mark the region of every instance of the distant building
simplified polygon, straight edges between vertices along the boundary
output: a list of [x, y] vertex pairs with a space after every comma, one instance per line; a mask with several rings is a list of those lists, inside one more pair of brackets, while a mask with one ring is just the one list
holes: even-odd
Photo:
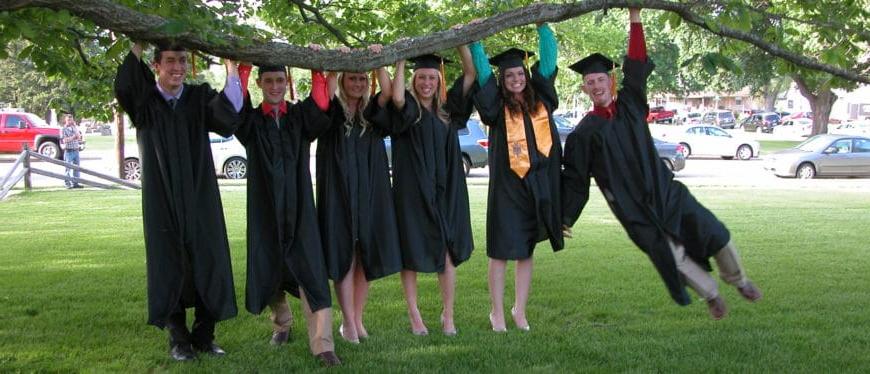
[[[836, 89], [833, 91], [838, 97], [832, 108], [830, 119], [849, 120], [866, 119], [870, 118], [870, 85], [861, 85], [857, 89], [848, 92], [844, 90]], [[778, 99], [775, 107], [779, 110], [792, 112], [811, 111], [810, 103], [800, 92], [796, 84], [792, 84], [787, 92]]]

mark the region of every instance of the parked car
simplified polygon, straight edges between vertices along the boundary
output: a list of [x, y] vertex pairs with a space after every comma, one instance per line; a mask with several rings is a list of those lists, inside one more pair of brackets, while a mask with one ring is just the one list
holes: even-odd
[[850, 135], [870, 136], [870, 120], [864, 120], [862, 121], [854, 121], [837, 124], [829, 124], [828, 132], [833, 134]]
[[856, 176], [870, 177], [870, 138], [861, 136], [822, 134], [810, 138], [795, 147], [777, 152], [766, 158], [765, 169], [772, 171], [776, 175], [782, 177], [793, 177], [805, 179], [826, 176], [839, 176], [843, 177]]
[[560, 141], [563, 145], [565, 143], [568, 135], [575, 129], [576, 123], [573, 123], [568, 119], [560, 115], [553, 115], [553, 119], [556, 125], [557, 130], [560, 138]]
[[[235, 136], [224, 137], [214, 133], [209, 133], [212, 156], [217, 175], [222, 175], [229, 179], [244, 179], [247, 175], [247, 155], [244, 147]], [[137, 147], [129, 147], [124, 150], [128, 152], [125, 156], [124, 167], [125, 180], [139, 180], [141, 176], [141, 164]]]
[[686, 113], [677, 115], [677, 123], [681, 125], [694, 125], [701, 124], [701, 119], [703, 114], [699, 112], [684, 112]]
[[760, 112], [752, 115], [744, 120], [740, 125], [746, 132], [754, 132], [773, 133], [773, 128], [780, 123], [781, 119], [780, 115], [778, 113], [770, 112]]
[[0, 153], [21, 153], [25, 145], [43, 155], [51, 158], [62, 159], [63, 153], [60, 147], [60, 128], [49, 125], [41, 118], [31, 113], [12, 111], [0, 111]]
[[[484, 132], [482, 123], [476, 119], [469, 119], [466, 128], [458, 130], [459, 141], [463, 160], [463, 165], [466, 176], [470, 174], [471, 169], [485, 167], [487, 164], [489, 140], [487, 134]], [[391, 148], [391, 141], [390, 137], [385, 137], [384, 139], [388, 160], [391, 164], [392, 155]]]
[[719, 156], [725, 159], [732, 159], [736, 156], [739, 160], [748, 160], [759, 155], [760, 151], [760, 144], [755, 140], [737, 138], [716, 126], [703, 125], [699, 126], [689, 126], [662, 133], [661, 138], [667, 141], [680, 144], [684, 147], [682, 151], [685, 158], [694, 155]]
[[813, 121], [808, 118], [799, 118], [797, 119], [785, 120], [778, 126], [774, 127], [773, 132], [774, 134], [783, 135], [788, 135], [806, 137], [810, 136], [812, 132]]
[[783, 115], [782, 118], [783, 121], [788, 120], [804, 118], [811, 119], [813, 118], [813, 112], [794, 112], [796, 113], [791, 113], [787, 115]]
[[702, 118], [701, 121], [702, 124], [718, 126], [718, 127], [723, 128], [733, 129], [735, 127], [736, 123], [735, 117], [731, 111], [723, 110], [713, 110], [705, 113]]
[[651, 107], [648, 114], [647, 119], [647, 123], [674, 123], [676, 112], [674, 111], [667, 110], [663, 107], [660, 106], [656, 107]]
[[676, 172], [682, 170], [685, 166], [686, 158], [685, 160], [683, 146], [680, 144], [667, 142], [656, 138], [653, 138], [654, 145], [660, 158], [672, 172]]

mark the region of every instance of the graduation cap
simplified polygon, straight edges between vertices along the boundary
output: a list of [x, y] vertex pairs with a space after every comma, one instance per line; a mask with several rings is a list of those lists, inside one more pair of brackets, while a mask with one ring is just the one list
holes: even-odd
[[448, 64], [454, 62], [438, 55], [432, 54], [426, 54], [415, 57], [408, 59], [414, 64], [413, 69], [430, 68], [437, 69], [441, 70], [443, 64]]
[[600, 53], [594, 53], [569, 66], [570, 69], [583, 75], [595, 73], [609, 73], [613, 68], [620, 66]]
[[[440, 72], [442, 79], [446, 79], [444, 65], [454, 62], [436, 54], [425, 54], [408, 59], [414, 64], [413, 69], [429, 68], [436, 69]], [[445, 82], [441, 82], [440, 84], [440, 92], [439, 92], [442, 103], [446, 101], [446, 87]]]
[[280, 65], [256, 65], [258, 70], [258, 77], [262, 76], [264, 73], [271, 72], [284, 72], [287, 77], [290, 94], [291, 101], [295, 101], [295, 95], [293, 81], [292, 76], [288, 70], [286, 66]]
[[268, 72], [284, 72], [286, 75], [287, 71], [286, 66], [278, 65], [257, 65], [258, 72], [258, 76], [260, 76]]
[[490, 64], [498, 67], [502, 71], [509, 68], [523, 66], [525, 67], [529, 56], [535, 56], [536, 53], [516, 48], [511, 48], [494, 56], [489, 59]]

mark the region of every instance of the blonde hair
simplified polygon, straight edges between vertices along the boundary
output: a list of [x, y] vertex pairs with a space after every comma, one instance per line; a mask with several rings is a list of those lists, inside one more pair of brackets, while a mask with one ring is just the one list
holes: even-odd
[[358, 118], [362, 128], [361, 137], [371, 125], [365, 118], [363, 112], [367, 106], [370, 100], [369, 94], [371, 85], [371, 81], [368, 74], [362, 73], [366, 78], [366, 87], [362, 96], [358, 101], [357, 108], [351, 108], [349, 104], [349, 98], [347, 93], [344, 88], [344, 79], [346, 72], [341, 72], [338, 76], [338, 93], [337, 97], [343, 111], [345, 118], [344, 126], [345, 128], [345, 136], [349, 136], [353, 127], [354, 120]]
[[[437, 118], [441, 120], [444, 124], [449, 126], [450, 122], [449, 115], [443, 107], [444, 103], [442, 103], [441, 92], [441, 87], [444, 83], [444, 78], [441, 73], [442, 72], [436, 70], [439, 78], [438, 86], [436, 88], [433, 98], [432, 107], [436, 109], [434, 111]], [[411, 90], [408, 90], [414, 98], [418, 108], [418, 117], [414, 123], [419, 123], [422, 117], [423, 109], [416, 91], [416, 87], [415, 82], [417, 77], [418, 71], [415, 70], [411, 79]]]

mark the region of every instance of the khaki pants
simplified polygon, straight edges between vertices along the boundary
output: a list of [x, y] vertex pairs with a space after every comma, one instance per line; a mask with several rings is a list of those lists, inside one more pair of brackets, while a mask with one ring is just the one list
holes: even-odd
[[[711, 275], [702, 267], [690, 258], [685, 255], [685, 247], [680, 243], [675, 242], [672, 238], [668, 237], [668, 242], [674, 256], [678, 270], [685, 278], [687, 285], [705, 300], [710, 300], [718, 297], [718, 287], [717, 283]], [[742, 287], [746, 285], [748, 281], [743, 268], [740, 262], [740, 259], [733, 241], [729, 241], [714, 257], [722, 280], [731, 285], [737, 287]]]
[[[302, 304], [302, 308], [306, 321], [311, 352], [315, 355], [328, 351], [334, 351], [334, 344], [332, 336], [332, 313], [331, 308], [324, 308], [314, 313], [312, 313], [304, 292], [300, 287], [300, 297]], [[282, 290], [273, 300], [269, 305], [271, 312], [270, 318], [275, 332], [285, 332], [290, 330], [292, 323], [292, 315], [286, 299], [285, 293]]]

